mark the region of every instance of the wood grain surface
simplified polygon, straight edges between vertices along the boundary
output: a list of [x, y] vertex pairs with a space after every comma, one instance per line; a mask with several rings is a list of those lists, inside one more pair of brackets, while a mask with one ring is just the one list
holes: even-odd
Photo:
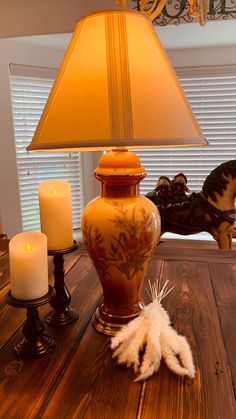
[[[102, 289], [96, 273], [83, 245], [77, 251], [65, 256], [65, 281], [72, 297], [70, 306], [75, 308], [79, 313], [79, 320], [67, 327], [51, 328], [47, 325], [45, 331], [56, 339], [57, 345], [53, 352], [42, 358], [32, 361], [25, 361], [16, 358], [13, 350], [14, 344], [22, 337], [22, 326], [25, 320], [25, 310], [11, 307], [5, 303], [5, 296], [10, 287], [10, 278], [7, 248], [0, 247], [0, 418], [28, 418], [69, 419], [73, 418], [110, 419], [142, 418], [146, 419], [236, 419], [235, 401], [236, 387], [236, 251], [224, 251], [216, 249], [204, 250], [160, 245], [150, 264], [142, 289], [141, 295], [146, 304], [150, 301], [146, 291], [148, 278], [153, 282], [157, 277], [163, 282], [169, 279], [169, 286], [174, 285], [174, 289], [162, 303], [169, 313], [174, 328], [180, 333], [186, 336], [192, 349], [197, 373], [194, 380], [179, 377], [170, 372], [162, 362], [159, 372], [144, 383], [134, 383], [135, 375], [134, 371], [117, 365], [109, 348], [110, 338], [97, 333], [91, 325], [91, 317], [102, 295]], [[53, 285], [53, 260], [49, 258], [49, 282]], [[39, 309], [42, 320], [50, 308], [48, 304]]]

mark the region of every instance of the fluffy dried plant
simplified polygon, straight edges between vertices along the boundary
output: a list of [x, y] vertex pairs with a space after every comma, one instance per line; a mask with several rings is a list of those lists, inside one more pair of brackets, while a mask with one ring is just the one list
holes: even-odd
[[[158, 278], [154, 285], [149, 281], [149, 289], [148, 293], [152, 302], [144, 308], [140, 315], [122, 328], [111, 340], [111, 349], [114, 350], [113, 357], [116, 357], [119, 364], [126, 364], [127, 367], [133, 367], [136, 374], [139, 370], [139, 375], [135, 381], [140, 381], [145, 380], [158, 371], [162, 357], [170, 369], [177, 374], [194, 378], [195, 374], [195, 368], [190, 347], [185, 337], [180, 335], [171, 327], [169, 317], [167, 312], [163, 307], [161, 302], [173, 288], [167, 289], [168, 280], [160, 290], [160, 284]], [[144, 354], [141, 361], [140, 353], [144, 348]]]

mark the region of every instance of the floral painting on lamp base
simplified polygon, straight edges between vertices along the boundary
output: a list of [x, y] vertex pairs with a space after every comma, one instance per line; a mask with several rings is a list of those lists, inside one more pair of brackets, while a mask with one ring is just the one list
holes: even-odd
[[102, 285], [104, 296], [93, 318], [93, 324], [97, 330], [112, 336], [123, 325], [138, 315], [144, 306], [139, 298], [140, 287], [146, 273], [149, 263], [159, 239], [160, 231], [160, 219], [159, 214], [152, 202], [148, 201], [145, 197], [135, 196], [115, 200], [107, 197], [98, 197], [85, 207], [82, 223], [83, 238]]

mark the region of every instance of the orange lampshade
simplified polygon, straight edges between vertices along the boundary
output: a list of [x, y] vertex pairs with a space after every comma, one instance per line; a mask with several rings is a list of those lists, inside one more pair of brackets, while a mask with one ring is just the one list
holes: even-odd
[[148, 17], [137, 12], [122, 9], [92, 13], [79, 21], [53, 87], [35, 134], [28, 150], [70, 150], [108, 149], [125, 146], [129, 148], [186, 145], [205, 145], [206, 142], [165, 52]]

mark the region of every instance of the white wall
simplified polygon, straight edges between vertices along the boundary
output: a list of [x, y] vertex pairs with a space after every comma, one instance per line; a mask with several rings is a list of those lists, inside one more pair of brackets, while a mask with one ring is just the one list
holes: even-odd
[[232, 46], [213, 47], [201, 48], [182, 49], [170, 50], [167, 51], [170, 59], [172, 63], [175, 67], [184, 67], [207, 66], [228, 65], [232, 65], [236, 64], [236, 45]]
[[[58, 49], [35, 46], [9, 40], [0, 40], [0, 232], [6, 233], [11, 237], [22, 230], [19, 196], [17, 177], [15, 147], [11, 108], [10, 88], [9, 79], [9, 63], [28, 65], [52, 67], [58, 67], [65, 51]], [[192, 66], [225, 65], [236, 64], [236, 46], [230, 46], [232, 47], [183, 49], [171, 50], [167, 51], [173, 65], [177, 67]], [[97, 195], [99, 188], [98, 182], [94, 184], [92, 176], [92, 170], [97, 163], [97, 159], [94, 155], [89, 157], [89, 153], [85, 153], [86, 155], [83, 159], [86, 175], [84, 178], [85, 203], [89, 200], [93, 194]]]
[[[119, 6], [115, 0], [43, 0], [1, 0], [0, 13], [0, 38], [9, 37], [31, 35], [47, 34], [72, 32], [74, 30], [77, 20], [83, 15], [98, 10], [119, 8]], [[134, 4], [132, 0], [128, 0], [129, 7], [132, 8]]]

